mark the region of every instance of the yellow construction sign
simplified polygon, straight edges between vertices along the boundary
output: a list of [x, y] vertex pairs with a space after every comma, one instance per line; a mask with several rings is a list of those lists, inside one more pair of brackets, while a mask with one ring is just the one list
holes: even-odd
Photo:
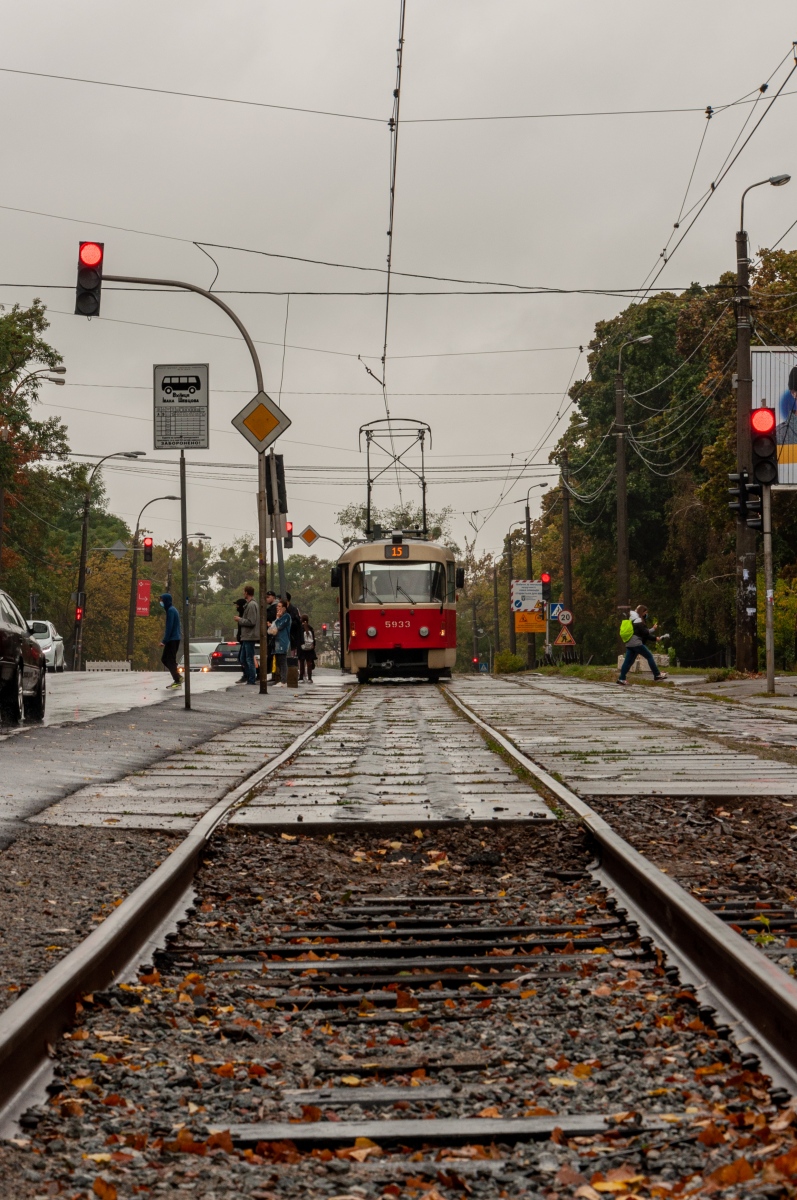
[[555, 646], [561, 646], [574, 647], [576, 643], [568, 627], [564, 625], [552, 644]]
[[514, 616], [516, 633], [536, 634], [537, 633], [545, 634], [546, 630], [546, 623], [544, 615], [536, 611], [531, 612], [523, 611], [515, 611]]

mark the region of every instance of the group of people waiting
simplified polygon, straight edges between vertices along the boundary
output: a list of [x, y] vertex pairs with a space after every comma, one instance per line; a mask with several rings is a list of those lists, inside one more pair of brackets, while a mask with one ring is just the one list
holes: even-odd
[[[290, 593], [286, 592], [284, 600], [270, 590], [266, 592], [267, 646], [267, 662], [275, 661], [274, 686], [287, 686], [288, 655], [297, 656], [299, 667], [299, 680], [311, 683], [316, 658], [315, 649], [315, 634], [307, 614], [302, 615], [292, 602]], [[242, 667], [242, 676], [237, 682], [253, 685], [258, 682], [259, 658], [255, 649], [260, 640], [260, 613], [253, 586], [244, 587], [244, 596], [235, 602], [237, 613], [235, 617], [240, 645], [239, 659]]]

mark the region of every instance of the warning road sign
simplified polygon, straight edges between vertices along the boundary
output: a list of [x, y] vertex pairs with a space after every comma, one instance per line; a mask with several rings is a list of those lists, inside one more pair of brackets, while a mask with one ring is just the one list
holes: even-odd
[[526, 612], [517, 610], [514, 614], [515, 629], [516, 633], [521, 633], [534, 634], [546, 632], [546, 624], [544, 612], [544, 605], [540, 602], [541, 607], [543, 611]]
[[265, 392], [261, 391], [232, 419], [232, 423], [257, 451], [262, 452], [290, 427], [291, 421], [287, 416]]
[[571, 647], [577, 645], [567, 626], [563, 626], [552, 644], [558, 646], [566, 646]]

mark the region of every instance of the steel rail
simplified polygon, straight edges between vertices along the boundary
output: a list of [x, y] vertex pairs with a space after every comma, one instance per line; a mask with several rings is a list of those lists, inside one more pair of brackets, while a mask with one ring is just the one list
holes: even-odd
[[80, 996], [108, 985], [130, 964], [190, 888], [200, 858], [214, 832], [236, 807], [246, 802], [253, 788], [284, 764], [332, 719], [357, 690], [351, 688], [322, 717], [269, 762], [253, 772], [208, 811], [170, 855], [91, 934], [25, 992], [0, 1015], [0, 1111], [10, 1105], [47, 1058], [56, 1039], [71, 1024]]
[[732, 930], [723, 921], [628, 843], [587, 803], [522, 752], [512, 741], [485, 721], [445, 686], [444, 695], [576, 816], [590, 834], [599, 857], [600, 874], [636, 908], [639, 919], [646, 921], [660, 943], [673, 948], [697, 974], [709, 983], [715, 995], [731, 1014], [739, 1014], [750, 1031], [754, 1032], [766, 1057], [788, 1078], [793, 1089], [797, 1090], [797, 982]]

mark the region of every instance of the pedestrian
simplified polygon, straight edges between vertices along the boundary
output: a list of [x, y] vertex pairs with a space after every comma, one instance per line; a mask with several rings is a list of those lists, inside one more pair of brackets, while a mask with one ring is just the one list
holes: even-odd
[[273, 686], [277, 687], [285, 686], [287, 682], [287, 658], [290, 647], [291, 619], [285, 601], [279, 599], [277, 603], [275, 620], [269, 628], [269, 632], [275, 637], [275, 656], [281, 680]]
[[302, 625], [302, 637], [299, 649], [299, 681], [304, 680], [306, 671], [308, 684], [313, 682], [312, 675], [316, 659], [315, 648], [315, 635], [314, 630], [309, 621], [309, 616], [305, 614], [301, 617]]
[[[276, 593], [272, 590], [266, 591], [266, 614], [267, 628], [270, 628], [276, 617], [277, 598]], [[267, 640], [267, 673], [271, 675], [273, 681], [275, 682], [279, 679], [277, 671], [272, 672], [271, 669], [275, 651], [274, 644], [275, 640], [273, 635], [268, 635]]]
[[244, 589], [244, 595], [246, 602], [243, 615], [235, 618], [240, 631], [241, 643], [244, 659], [243, 665], [245, 678], [236, 682], [253, 685], [257, 683], [257, 677], [255, 667], [255, 645], [258, 639], [259, 629], [259, 609], [254, 597], [254, 588], [248, 584]]
[[166, 618], [163, 639], [160, 644], [163, 649], [161, 660], [166, 669], [171, 673], [173, 681], [166, 690], [178, 689], [182, 684], [182, 679], [177, 668], [177, 654], [179, 649], [181, 637], [181, 625], [178, 611], [173, 602], [171, 594], [167, 592], [160, 595], [160, 605], [165, 611]]
[[626, 646], [625, 657], [617, 681], [618, 685], [626, 685], [626, 676], [634, 661], [640, 655], [646, 659], [652, 672], [654, 681], [666, 680], [669, 675], [661, 672], [651, 652], [647, 647], [646, 642], [655, 639], [656, 624], [648, 627], [645, 622], [648, 610], [646, 605], [638, 604], [635, 610], [630, 610], [628, 617], [621, 622], [620, 635]]
[[293, 655], [297, 655], [301, 646], [302, 638], [302, 620], [301, 615], [298, 609], [292, 602], [290, 593], [286, 591], [286, 610], [291, 618], [290, 648]]
[[[244, 653], [241, 640], [241, 632], [240, 625], [236, 624], [236, 639], [238, 643], [238, 660], [242, 670], [242, 676], [238, 682], [242, 683], [247, 681], [247, 677], [244, 662]], [[237, 599], [234, 603], [237, 614], [237, 618], [242, 618], [246, 604], [246, 599], [242, 597]]]

